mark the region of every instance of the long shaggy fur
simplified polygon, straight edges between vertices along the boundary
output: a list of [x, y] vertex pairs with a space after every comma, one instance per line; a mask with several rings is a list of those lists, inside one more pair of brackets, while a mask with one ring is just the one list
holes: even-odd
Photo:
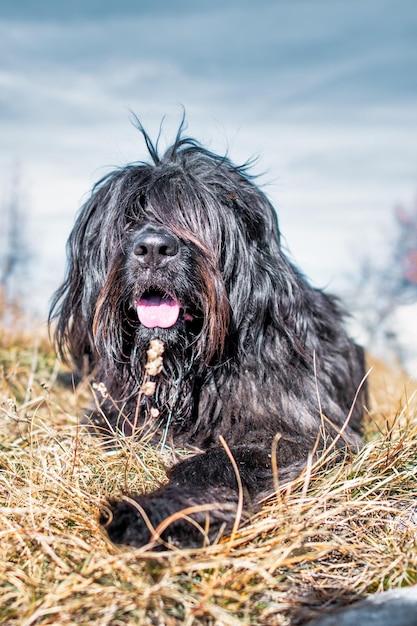
[[[179, 131], [174, 143], [162, 157], [140, 124], [152, 162], [131, 164], [106, 176], [95, 187], [90, 198], [82, 208], [68, 242], [68, 273], [65, 281], [55, 296], [50, 317], [56, 320], [55, 342], [61, 355], [72, 359], [80, 370], [91, 372], [105, 390], [102, 405], [91, 418], [131, 437], [150, 433], [156, 446], [162, 437], [173, 446], [186, 446], [198, 452], [168, 470], [169, 482], [154, 492], [110, 502], [102, 519], [113, 542], [140, 546], [156, 538], [160, 545], [198, 546], [233, 528], [239, 496], [243, 494], [246, 513], [254, 509], [260, 498], [273, 490], [272, 451], [277, 440], [276, 460], [280, 482], [296, 478], [312, 452], [316, 457], [333, 440], [337, 448], [358, 448], [365, 390], [361, 383], [365, 374], [362, 350], [349, 339], [343, 327], [343, 313], [335, 298], [311, 287], [283, 253], [275, 210], [244, 167], [235, 167], [228, 158], [215, 155]], [[153, 299], [181, 306], [177, 320], [166, 327], [144, 325], [140, 320], [138, 303]], [[149, 342], [156, 337], [164, 343], [163, 370], [149, 379], [155, 383], [155, 392], [145, 396], [142, 386]]]

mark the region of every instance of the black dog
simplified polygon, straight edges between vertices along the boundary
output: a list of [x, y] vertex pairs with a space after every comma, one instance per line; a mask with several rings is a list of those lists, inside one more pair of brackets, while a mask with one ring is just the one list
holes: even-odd
[[[66, 280], [54, 298], [50, 319], [57, 318], [56, 342], [61, 355], [69, 354], [81, 370], [86, 365], [103, 391], [103, 403], [92, 419], [106, 421], [111, 429], [133, 436], [153, 430], [153, 440], [194, 449], [195, 455], [177, 464], [168, 472], [169, 482], [148, 495], [136, 495], [119, 503], [112, 501], [102, 519], [113, 542], [140, 546], [159, 538], [160, 545], [198, 546], [232, 529], [242, 497], [245, 511], [253, 510], [260, 498], [274, 489], [273, 468], [277, 466], [280, 482], [297, 477], [311, 453], [315, 459], [326, 447], [358, 449], [365, 390], [361, 383], [365, 373], [363, 351], [349, 339], [342, 326], [343, 315], [336, 299], [310, 286], [283, 253], [275, 210], [244, 167], [235, 167], [228, 158], [217, 156], [183, 135], [182, 124], [174, 144], [162, 157], [138, 122], [153, 162], [128, 165], [102, 179], [81, 211], [68, 242], [69, 268]], [[154, 345], [147, 362], [147, 349], [153, 339], [161, 340]]]

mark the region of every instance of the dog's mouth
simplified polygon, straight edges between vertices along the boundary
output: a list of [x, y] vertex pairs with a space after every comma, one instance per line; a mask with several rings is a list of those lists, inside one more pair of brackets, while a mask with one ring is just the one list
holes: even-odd
[[142, 325], [147, 328], [154, 328], [158, 327], [164, 329], [173, 327], [179, 319], [182, 311], [182, 318], [186, 321], [193, 319], [191, 315], [182, 309], [178, 300], [172, 295], [157, 288], [152, 288], [143, 292], [136, 302], [136, 309], [139, 320]]

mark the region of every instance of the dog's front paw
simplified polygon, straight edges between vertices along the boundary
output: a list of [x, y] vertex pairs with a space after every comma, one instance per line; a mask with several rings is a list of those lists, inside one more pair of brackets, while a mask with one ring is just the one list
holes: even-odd
[[111, 541], [116, 544], [122, 544], [140, 547], [151, 542], [153, 528], [145, 511], [141, 515], [140, 506], [135, 506], [133, 502], [109, 500], [105, 505], [100, 512], [99, 522], [105, 529]]
[[201, 525], [194, 519], [182, 513], [182, 503], [170, 500], [151, 494], [147, 496], [137, 496], [121, 501], [109, 501], [102, 510], [100, 516], [100, 522], [104, 527], [112, 543], [140, 547], [150, 544], [153, 550], [162, 550], [174, 546], [183, 548], [190, 547], [200, 547], [208, 543], [208, 537], [204, 529], [205, 524]]
[[231, 531], [236, 513], [236, 503], [220, 504], [217, 498], [208, 501], [207, 494], [199, 489], [170, 483], [149, 495], [129, 497], [121, 501], [109, 500], [102, 510], [100, 516], [100, 522], [105, 529], [111, 541], [115, 543], [139, 547], [151, 544], [153, 549], [160, 550], [173, 546], [184, 548], [194, 548], [206, 545], [217, 539], [225, 532]]

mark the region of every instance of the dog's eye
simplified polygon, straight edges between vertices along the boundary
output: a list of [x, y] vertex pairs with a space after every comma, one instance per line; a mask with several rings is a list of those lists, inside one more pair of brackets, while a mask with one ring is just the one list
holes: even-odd
[[142, 209], [145, 209], [147, 204], [146, 195], [143, 191], [139, 194], [138, 202]]

